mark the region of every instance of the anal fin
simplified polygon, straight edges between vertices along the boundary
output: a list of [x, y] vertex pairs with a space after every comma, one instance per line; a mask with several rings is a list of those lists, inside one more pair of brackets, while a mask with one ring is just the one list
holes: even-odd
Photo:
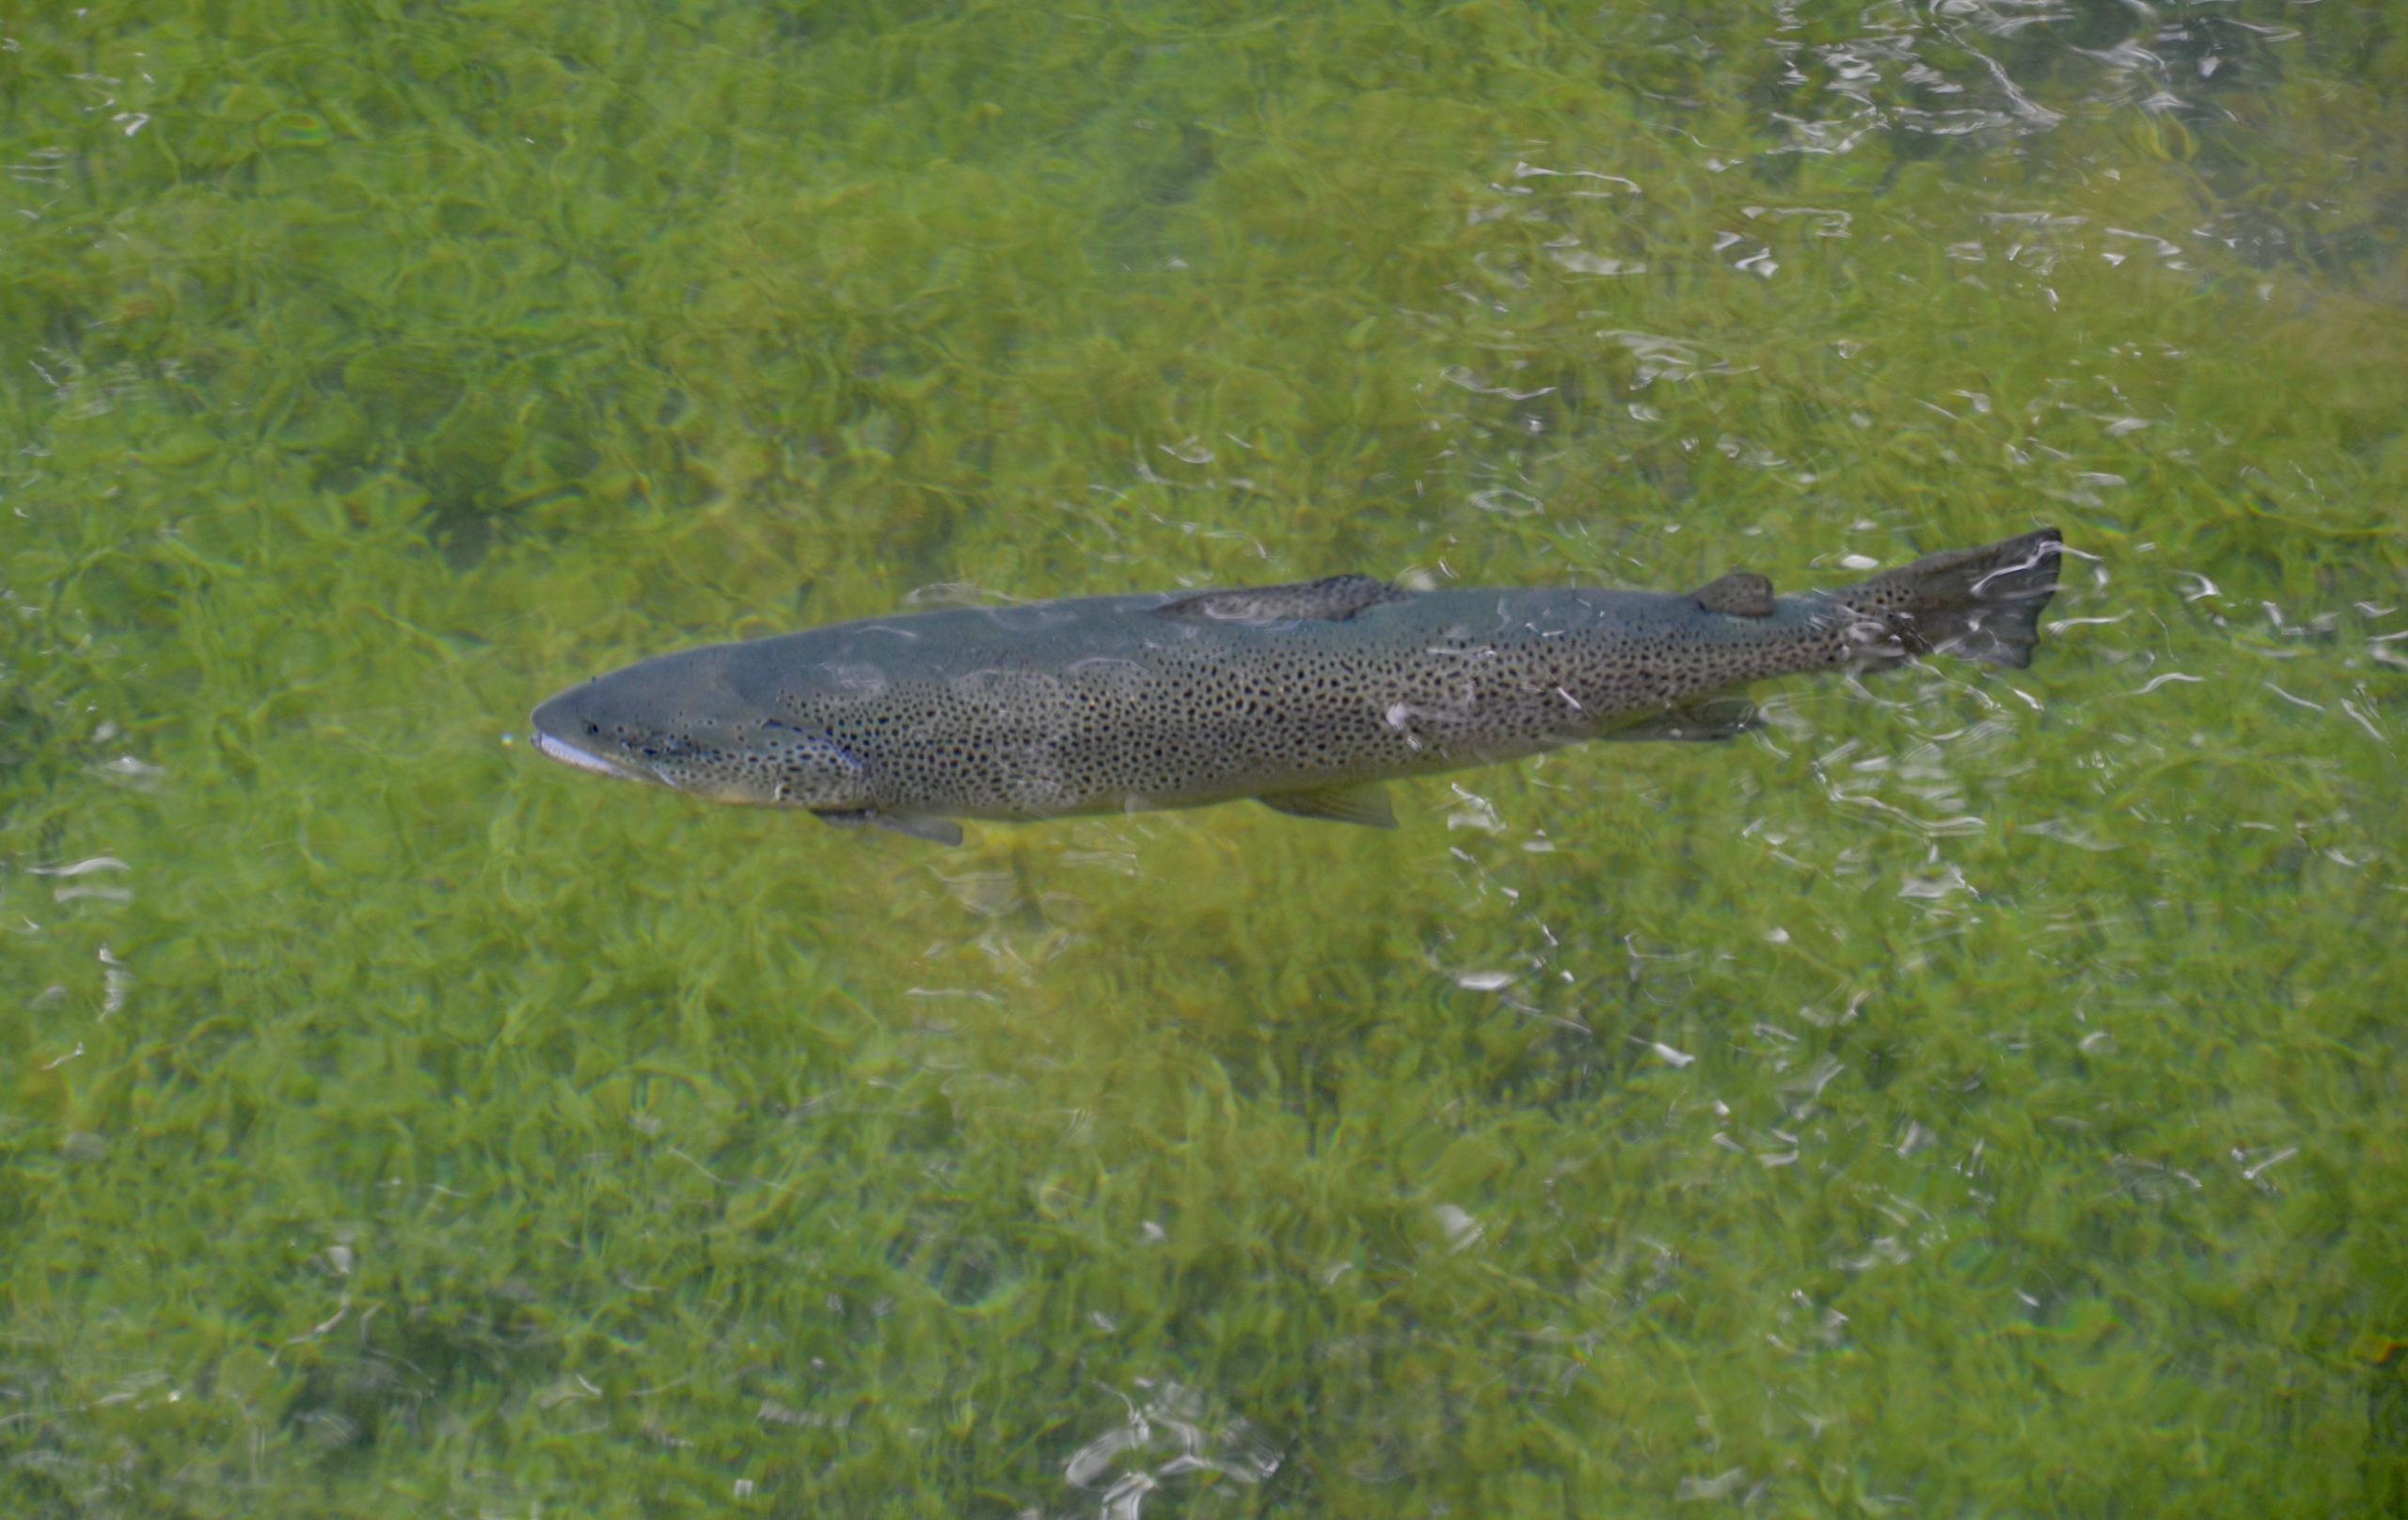
[[1396, 820], [1386, 786], [1377, 783], [1339, 784], [1260, 795], [1257, 800], [1273, 810], [1298, 817], [1350, 823], [1383, 829], [1396, 828]]
[[890, 815], [870, 808], [848, 812], [820, 812], [815, 815], [832, 826], [842, 828], [879, 828], [943, 846], [958, 847], [963, 843], [963, 833], [958, 824], [947, 819]]
[[1663, 710], [1597, 736], [1609, 741], [1707, 741], [1726, 739], [1758, 725], [1759, 714], [1754, 705], [1745, 697], [1719, 697]]

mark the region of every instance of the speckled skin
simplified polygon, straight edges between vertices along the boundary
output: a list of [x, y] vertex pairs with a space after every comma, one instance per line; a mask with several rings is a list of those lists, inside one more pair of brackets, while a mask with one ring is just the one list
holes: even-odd
[[1893, 663], [1937, 647], [1996, 663], [2022, 664], [2056, 574], [2056, 535], [2046, 531], [1982, 549], [1935, 556], [1841, 591], [1773, 598], [1759, 577], [1730, 577], [1693, 595], [1577, 589], [1403, 591], [1362, 577], [1216, 594], [1124, 595], [884, 617], [655, 658], [563, 692], [533, 714], [540, 744], [557, 759], [723, 800], [797, 806], [847, 821], [1035, 817], [1292, 796], [1521, 757], [1640, 724], [1663, 737], [1705, 736], [1729, 725], [1701, 720], [1702, 734], [1679, 734], [1681, 711], [1748, 682], [1796, 673]]

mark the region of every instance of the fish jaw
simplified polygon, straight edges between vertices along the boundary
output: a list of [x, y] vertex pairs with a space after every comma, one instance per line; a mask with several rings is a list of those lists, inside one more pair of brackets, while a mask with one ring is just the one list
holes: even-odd
[[533, 728], [534, 746], [542, 754], [578, 769], [619, 779], [648, 782], [657, 780], [579, 748], [539, 726]]

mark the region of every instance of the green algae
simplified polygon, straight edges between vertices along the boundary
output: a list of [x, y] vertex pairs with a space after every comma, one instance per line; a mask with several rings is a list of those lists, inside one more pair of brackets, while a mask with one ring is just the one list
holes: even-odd
[[[5, 598], [0, 633], [0, 917], [15, 1008], [0, 1024], [0, 1496], [19, 1513], [1085, 1513], [1141, 1493], [1149, 1513], [2332, 1512], [2398, 1501], [2408, 1189], [2399, 1018], [2404, 348], [2398, 100], [2408, 55], [2370, 13], [2182, 8], [2160, 73], [2099, 62], [2131, 24], [2106, 10], [1994, 36], [1889, 8], [1804, 16], [1376, 6], [1065, 14], [994, 6], [356, 6], [326, 18], [237, 1], [177, 9], [104, 4], [0, 26]], [[1576, 752], [1416, 789], [1395, 837], [1314, 829], [1249, 810], [986, 831], [954, 854], [611, 787], [536, 763], [512, 736], [529, 703], [577, 675], [679, 644], [884, 610], [935, 581], [1035, 596], [1363, 570], [1684, 586], [1744, 563], [1789, 584], [2044, 522], [2083, 550], [2034, 670], [1795, 689], [1766, 736], [1730, 747]], [[1923, 93], [1897, 66], [1907, 44], [1959, 89]]]

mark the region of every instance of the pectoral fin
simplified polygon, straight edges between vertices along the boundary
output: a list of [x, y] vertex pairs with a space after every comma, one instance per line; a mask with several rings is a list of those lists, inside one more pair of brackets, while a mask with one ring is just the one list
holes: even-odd
[[1723, 697], [1665, 710], [1597, 736], [1610, 741], [1704, 741], [1729, 738], [1757, 725], [1760, 717], [1753, 704], [1740, 697]]
[[1386, 787], [1378, 783], [1344, 784], [1261, 795], [1258, 800], [1275, 811], [1300, 817], [1343, 822], [1386, 829], [1396, 828], [1396, 821]]
[[830, 825], [841, 828], [879, 828], [946, 847], [958, 847], [963, 843], [962, 831], [957, 823], [947, 819], [904, 816], [885, 814], [872, 808], [848, 812], [820, 812], [816, 815]]

